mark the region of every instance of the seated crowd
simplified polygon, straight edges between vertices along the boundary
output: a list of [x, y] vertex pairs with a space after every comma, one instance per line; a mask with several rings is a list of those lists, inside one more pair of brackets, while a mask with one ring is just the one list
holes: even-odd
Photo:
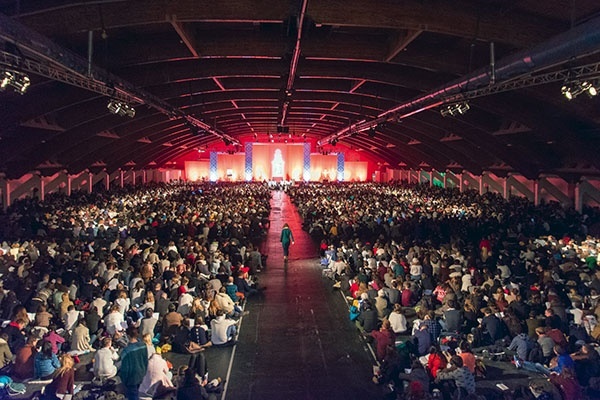
[[445, 398], [475, 398], [476, 378], [485, 379], [484, 359], [499, 359], [550, 378], [550, 382], [531, 379], [530, 387], [507, 398], [550, 398], [577, 399], [600, 396], [600, 324], [600, 239], [597, 231], [600, 214], [597, 209], [587, 209], [581, 214], [552, 202], [535, 206], [525, 199], [513, 196], [508, 201], [493, 192], [485, 194], [397, 182], [388, 184], [310, 184], [291, 187], [287, 190], [303, 218], [305, 229], [319, 241], [324, 275], [334, 279], [350, 303], [350, 317], [373, 343], [379, 367], [373, 381], [390, 386], [390, 398], [425, 399], [443, 394]]
[[[111, 192], [54, 194], [41, 201], [27, 199], [16, 201], [1, 218], [0, 271], [3, 285], [0, 291], [0, 318], [5, 321], [0, 336], [0, 374], [21, 382], [42, 382], [46, 384], [42, 398], [52, 399], [74, 393], [77, 364], [87, 357], [91, 362], [80, 370], [93, 373], [94, 385], [105, 389], [122, 383], [127, 398], [173, 396], [179, 399], [216, 398], [224, 386], [220, 379], [208, 379], [208, 367], [202, 350], [234, 344], [245, 300], [259, 292], [256, 275], [264, 265], [258, 247], [268, 225], [270, 189], [262, 184], [230, 185], [173, 183], [124, 188]], [[168, 350], [189, 355], [189, 364], [178, 372], [179, 386], [175, 388], [172, 367], [162, 353]]]

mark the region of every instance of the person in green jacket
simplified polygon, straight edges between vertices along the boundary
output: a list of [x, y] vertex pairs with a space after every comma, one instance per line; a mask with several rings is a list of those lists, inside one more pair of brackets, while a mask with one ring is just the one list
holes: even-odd
[[289, 251], [290, 243], [293, 244], [294, 240], [292, 232], [288, 224], [286, 222], [283, 226], [281, 233], [280, 240], [282, 244], [284, 257], [284, 261], [287, 261], [289, 255]]
[[119, 373], [122, 382], [126, 388], [126, 396], [128, 400], [139, 400], [139, 387], [146, 373], [148, 365], [148, 350], [145, 343], [138, 340], [139, 333], [137, 328], [132, 326], [127, 329], [127, 335], [129, 339], [129, 344], [123, 350], [121, 354], [121, 367]]

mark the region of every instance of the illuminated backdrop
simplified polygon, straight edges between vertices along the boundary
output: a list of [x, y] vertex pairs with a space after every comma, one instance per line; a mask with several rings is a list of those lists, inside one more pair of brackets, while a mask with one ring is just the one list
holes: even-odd
[[205, 180], [218, 181], [261, 181], [268, 180], [343, 181], [366, 181], [368, 163], [360, 161], [346, 161], [343, 153], [319, 154], [310, 152], [310, 144], [306, 143], [289, 144], [259, 143], [246, 143], [244, 153], [236, 153], [210, 152], [210, 160], [185, 161], [185, 167], [186, 179], [193, 181]]

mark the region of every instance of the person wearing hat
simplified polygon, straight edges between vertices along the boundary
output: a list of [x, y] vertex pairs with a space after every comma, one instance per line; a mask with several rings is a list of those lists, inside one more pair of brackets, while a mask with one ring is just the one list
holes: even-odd
[[382, 321], [387, 318], [390, 312], [389, 307], [388, 301], [384, 290], [380, 289], [377, 293], [375, 300], [375, 307], [377, 311], [379, 321]]

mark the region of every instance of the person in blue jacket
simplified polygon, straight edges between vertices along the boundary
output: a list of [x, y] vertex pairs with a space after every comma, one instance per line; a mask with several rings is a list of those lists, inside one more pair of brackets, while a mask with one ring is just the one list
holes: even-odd
[[61, 365], [57, 355], [52, 352], [52, 344], [49, 342], [43, 342], [42, 348], [40, 352], [36, 354], [34, 361], [34, 377], [44, 380], [51, 379], [53, 375], [57, 368], [61, 367]]

